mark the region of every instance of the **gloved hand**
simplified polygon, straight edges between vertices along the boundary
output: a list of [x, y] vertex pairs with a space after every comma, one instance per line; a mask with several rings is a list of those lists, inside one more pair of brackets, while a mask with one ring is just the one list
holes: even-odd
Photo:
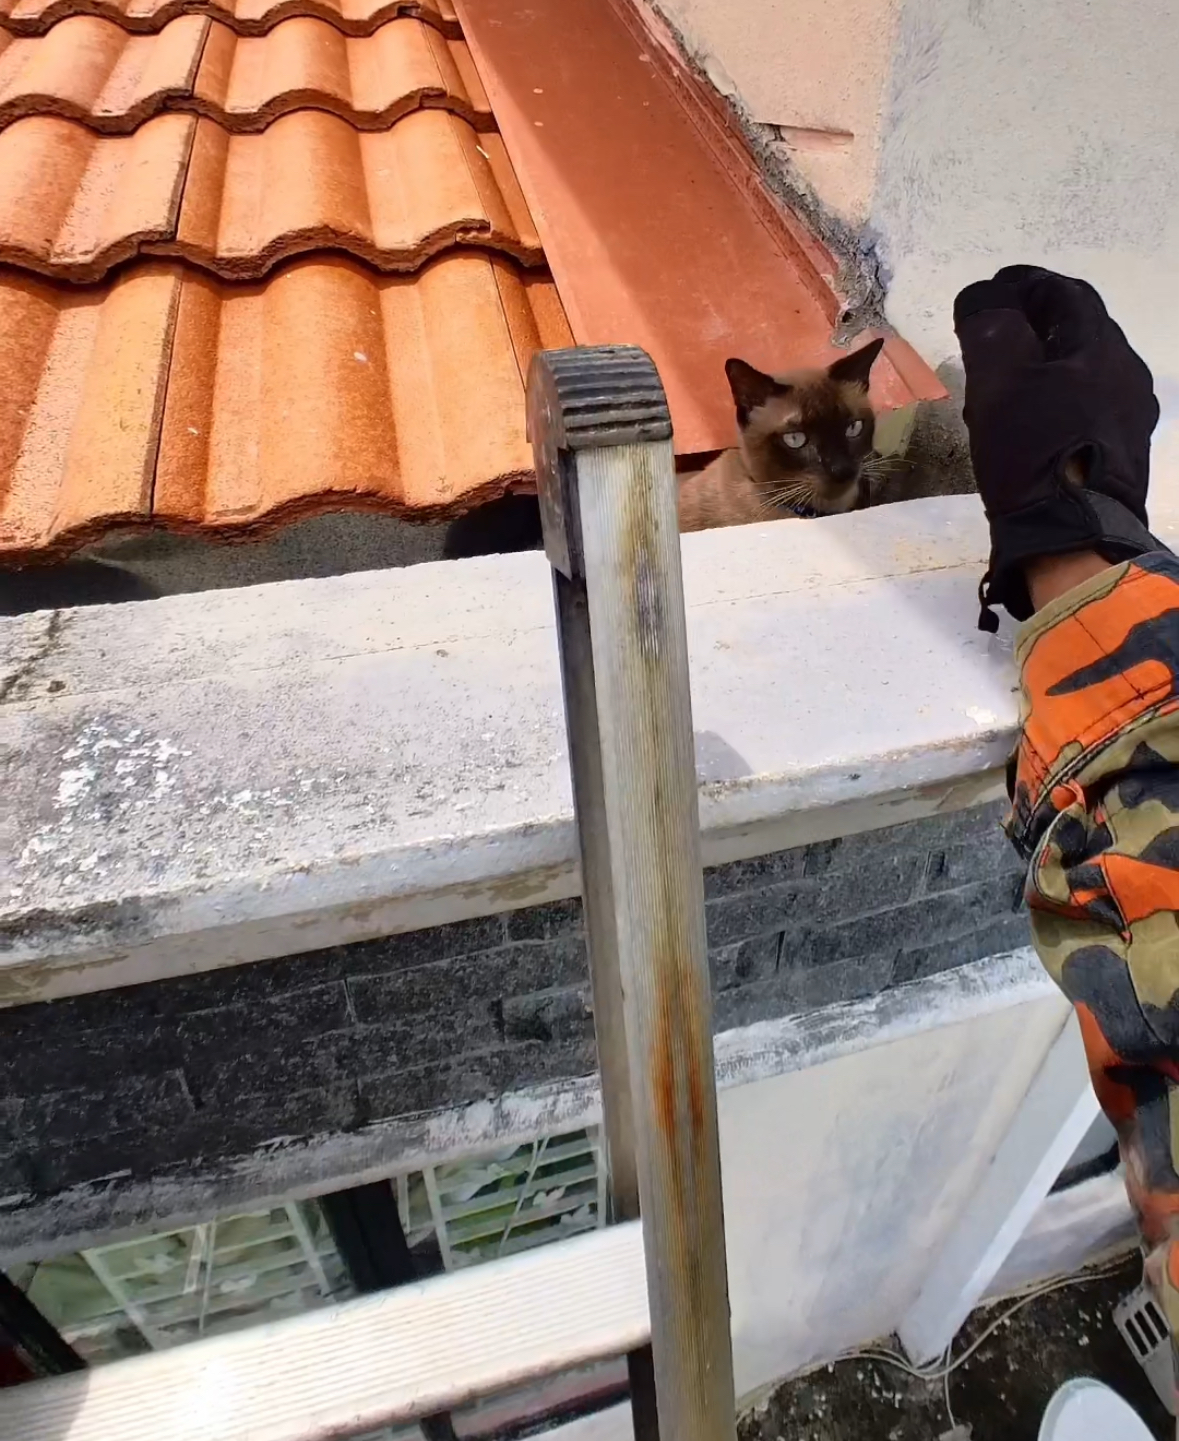
[[1031, 266], [1011, 266], [963, 290], [955, 301], [954, 320], [962, 351], [966, 381], [964, 414], [977, 484], [991, 528], [991, 562], [980, 586], [980, 629], [994, 631], [999, 623], [989, 607], [1001, 603], [1020, 621], [1033, 613], [1023, 567], [1033, 558], [1092, 549], [1112, 562], [1166, 547], [1149, 533], [1146, 508], [1151, 434], [1160, 416], [1150, 372], [1108, 313], [1098, 292], [1086, 283]]

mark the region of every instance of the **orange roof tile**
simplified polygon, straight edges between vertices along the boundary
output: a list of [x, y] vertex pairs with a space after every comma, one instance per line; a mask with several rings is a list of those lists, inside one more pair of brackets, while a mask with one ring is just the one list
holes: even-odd
[[313, 257], [293, 262], [259, 285], [228, 284], [166, 261], [139, 263], [103, 287], [71, 287], [0, 270], [0, 552], [10, 562], [73, 548], [112, 526], [156, 520], [180, 529], [251, 535], [302, 514], [348, 507], [373, 507], [428, 520], [496, 494], [531, 471], [522, 404], [528, 361], [534, 349], [571, 343], [563, 313], [547, 273], [520, 271], [510, 260], [458, 250], [429, 263], [415, 276], [377, 276], [350, 259]]
[[278, 120], [261, 135], [231, 136], [208, 120], [200, 121], [185, 187], [176, 241], [151, 248], [178, 254], [228, 277], [257, 278], [282, 257], [320, 247], [343, 248], [384, 270], [411, 270], [444, 248], [463, 242], [484, 244], [536, 265], [544, 259], [535, 229], [498, 135], [478, 136], [466, 122], [441, 111], [424, 110], [408, 116], [390, 130], [362, 135], [337, 118], [315, 111], [300, 111]]
[[344, 115], [360, 129], [380, 129], [420, 105], [442, 105], [485, 129], [493, 128], [488, 102], [466, 45], [461, 40], [449, 40], [418, 20], [393, 20], [362, 40], [345, 36], [324, 20], [294, 18], [259, 38], [238, 37], [224, 25], [214, 26], [203, 54], [193, 93], [193, 107], [238, 131], [262, 129], [277, 116], [302, 106], [313, 106]]
[[129, 130], [146, 117], [162, 109], [170, 99], [191, 95], [210, 22], [196, 16], [176, 18], [157, 36], [130, 36], [113, 22], [85, 15], [59, 22], [44, 38], [15, 38], [0, 29], [0, 124], [25, 115], [51, 113], [86, 120], [103, 130]]
[[450, 36], [460, 33], [452, 0], [0, 0], [0, 21], [11, 34], [41, 35], [65, 18], [80, 15], [100, 16], [118, 22], [126, 32], [156, 33], [179, 15], [208, 16], [224, 22], [239, 34], [261, 35], [286, 19], [298, 16], [322, 18], [347, 35], [368, 35], [386, 21], [402, 15], [420, 18]]
[[108, 526], [145, 517], [150, 507], [153, 471], [178, 292], [176, 272], [160, 264], [136, 268], [106, 292], [56, 287], [17, 273], [6, 273], [0, 283], [0, 497], [0, 551], [33, 554], [58, 536], [91, 536]]
[[170, 238], [175, 234], [181, 192], [197, 121], [186, 115], [162, 115], [148, 122], [130, 137], [100, 137], [79, 124], [53, 116], [29, 117], [0, 131], [0, 260], [75, 279], [89, 279], [134, 254], [145, 240]]
[[61, 22], [40, 38], [13, 38], [0, 29], [0, 125], [27, 115], [52, 113], [83, 121], [106, 134], [129, 133], [145, 119], [167, 108], [198, 111], [239, 132], [262, 131], [278, 116], [306, 106], [333, 111], [363, 130], [380, 130], [419, 106], [439, 106], [462, 116], [481, 130], [494, 129], [487, 100], [466, 45], [415, 19], [392, 20], [364, 39], [350, 38], [321, 19], [292, 19], [260, 37], [240, 37], [227, 27], [196, 16], [175, 18], [159, 35], [130, 36], [111, 20], [81, 16]]
[[0, 260], [75, 281], [99, 279], [113, 265], [138, 252], [180, 256], [228, 278], [260, 278], [280, 259], [322, 248], [346, 250], [383, 270], [411, 270], [446, 248], [462, 243], [487, 245], [534, 265], [544, 261], [535, 229], [498, 135], [478, 136], [466, 122], [441, 110], [418, 110], [385, 132], [359, 134], [343, 120], [313, 109], [285, 115], [260, 135], [231, 136], [211, 121], [177, 114], [156, 116], [128, 137], [99, 136], [74, 122], [50, 116], [28, 117], [0, 131]]

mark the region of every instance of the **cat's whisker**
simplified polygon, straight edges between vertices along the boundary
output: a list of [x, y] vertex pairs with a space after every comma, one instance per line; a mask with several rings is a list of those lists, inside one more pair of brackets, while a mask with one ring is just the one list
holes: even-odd
[[769, 494], [762, 509], [772, 509], [782, 505], [789, 505], [801, 502], [809, 503], [814, 498], [814, 490], [812, 486], [803, 484], [798, 484], [777, 489]]
[[912, 462], [897, 456], [881, 457], [883, 456], [870, 457], [862, 463], [862, 472], [866, 474], [886, 474], [912, 468]]

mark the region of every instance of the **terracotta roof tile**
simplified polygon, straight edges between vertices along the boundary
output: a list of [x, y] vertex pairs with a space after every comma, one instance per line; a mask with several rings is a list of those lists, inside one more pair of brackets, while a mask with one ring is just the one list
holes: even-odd
[[483, 131], [495, 128], [489, 106], [466, 45], [415, 19], [393, 20], [365, 39], [348, 38], [322, 19], [293, 19], [261, 37], [240, 37], [227, 27], [196, 16], [181, 16], [155, 36], [131, 36], [111, 21], [83, 15], [59, 23], [45, 37], [15, 38], [0, 30], [0, 125], [26, 115], [52, 113], [80, 120], [107, 134], [129, 133], [145, 119], [165, 109], [193, 110], [212, 117], [238, 133], [262, 131], [278, 116], [308, 106], [339, 113], [360, 129], [379, 130], [420, 106], [440, 106], [462, 116]]
[[236, 130], [261, 130], [276, 116], [303, 106], [316, 106], [345, 116], [361, 129], [379, 129], [419, 105], [442, 105], [487, 129], [492, 123], [487, 100], [464, 42], [444, 39], [437, 31], [417, 20], [393, 20], [362, 40], [345, 36], [326, 21], [294, 18], [259, 38], [239, 37], [222, 24], [214, 26], [203, 54], [194, 89], [193, 106]]
[[0, 279], [0, 551], [33, 551], [58, 533], [84, 538], [118, 522], [142, 518], [150, 506], [154, 459], [163, 407], [164, 384], [179, 293], [177, 269], [159, 264], [138, 266], [105, 291], [59, 288], [10, 271]]
[[117, 21], [125, 31], [154, 34], [179, 15], [208, 16], [224, 22], [239, 34], [260, 35], [295, 15], [322, 18], [348, 35], [368, 35], [386, 21], [401, 15], [418, 17], [447, 34], [457, 36], [459, 31], [452, 0], [0, 0], [0, 21], [13, 34], [43, 34], [63, 19], [79, 15], [98, 16]]
[[384, 133], [360, 134], [335, 116], [307, 109], [282, 118], [261, 135], [229, 136], [210, 121], [201, 120], [185, 188], [176, 242], [163, 247], [229, 277], [258, 277], [282, 257], [320, 247], [343, 248], [385, 270], [410, 270], [441, 249], [464, 241], [486, 244], [536, 265], [543, 257], [533, 224], [498, 135], [478, 137], [467, 123], [442, 111], [418, 111]]
[[442, 250], [464, 242], [498, 249], [534, 266], [544, 261], [535, 230], [498, 134], [479, 136], [466, 122], [438, 109], [414, 112], [388, 131], [362, 135], [336, 116], [305, 109], [281, 118], [260, 135], [231, 136], [211, 121], [173, 113], [156, 117], [127, 137], [99, 136], [74, 122], [48, 116], [26, 118], [0, 131], [0, 260], [76, 281], [100, 279], [110, 267], [140, 251], [180, 256], [228, 278], [261, 278], [278, 260], [320, 248], [343, 249], [385, 270], [411, 270]]
[[0, 30], [0, 124], [23, 115], [51, 113], [89, 121], [99, 129], [128, 131], [172, 99], [191, 95], [210, 22], [195, 16], [176, 19], [156, 36], [131, 36], [113, 22], [87, 15], [59, 22], [44, 38], [15, 38]]
[[560, 306], [547, 274], [521, 271], [510, 261], [473, 252], [451, 252], [412, 276], [377, 276], [350, 259], [313, 257], [294, 262], [260, 285], [226, 284], [175, 263], [140, 263], [104, 287], [70, 288], [9, 271], [0, 273], [0, 552], [10, 561], [74, 547], [114, 524], [155, 520], [184, 529], [254, 533], [303, 514], [347, 507], [377, 507], [426, 519], [462, 509], [531, 471], [524, 429], [524, 375], [533, 349], [570, 343]]
[[174, 236], [180, 208], [180, 194], [198, 121], [187, 115], [162, 115], [150, 121], [129, 137], [102, 137], [76, 123], [52, 116], [28, 117], [0, 131], [0, 259], [77, 279], [102, 274], [109, 266], [134, 254], [143, 241]]

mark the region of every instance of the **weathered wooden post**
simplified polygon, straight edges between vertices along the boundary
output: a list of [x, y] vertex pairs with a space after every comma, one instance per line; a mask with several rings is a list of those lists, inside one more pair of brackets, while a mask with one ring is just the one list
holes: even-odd
[[659, 374], [645, 352], [632, 347], [594, 347], [539, 353], [531, 361], [527, 415], [538, 480], [546, 550], [553, 572], [602, 1086], [613, 1220], [642, 1217], [651, 1317], [653, 1369], [642, 1351], [629, 1357], [637, 1441], [735, 1441], [735, 1413], [698, 814], [671, 425]]

